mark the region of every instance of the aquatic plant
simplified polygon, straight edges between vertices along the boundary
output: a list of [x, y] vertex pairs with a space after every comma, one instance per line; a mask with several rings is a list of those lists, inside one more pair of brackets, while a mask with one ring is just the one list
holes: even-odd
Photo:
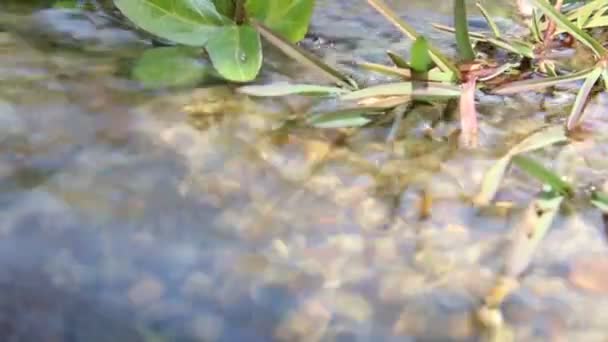
[[254, 25], [264, 25], [279, 33], [292, 42], [299, 41], [306, 34], [314, 5], [314, 0], [138, 0], [113, 0], [117, 8], [135, 24], [142, 29], [175, 44], [204, 48], [216, 70], [225, 79], [236, 82], [244, 82], [253, 80], [261, 68], [263, 56], [260, 35]]

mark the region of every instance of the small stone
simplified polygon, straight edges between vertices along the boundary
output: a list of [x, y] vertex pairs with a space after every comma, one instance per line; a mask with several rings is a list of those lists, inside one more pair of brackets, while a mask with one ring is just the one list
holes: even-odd
[[138, 281], [129, 289], [128, 293], [128, 297], [132, 304], [136, 306], [142, 306], [146, 305], [151, 304], [159, 300], [163, 295], [165, 291], [165, 286], [160, 280], [153, 276], [145, 276]]
[[369, 320], [372, 315], [373, 311], [372, 307], [364, 297], [358, 294], [342, 291], [332, 294], [332, 300], [336, 314], [341, 315], [358, 322], [362, 323]]
[[338, 249], [346, 253], [360, 253], [364, 250], [365, 242], [362, 236], [357, 234], [339, 234], [333, 236], [328, 239], [328, 244], [333, 247]]
[[0, 99], [0, 136], [4, 137], [8, 136], [12, 136], [25, 134], [26, 130], [26, 124], [24, 120], [18, 115], [16, 110], [14, 106], [9, 103], [4, 101]]
[[326, 333], [332, 315], [325, 305], [318, 299], [313, 298], [305, 302], [293, 311], [288, 314], [275, 331], [275, 338], [280, 341], [301, 341], [312, 342], [321, 341]]
[[597, 294], [608, 294], [608, 257], [604, 256], [597, 255], [591, 256], [583, 257], [573, 262], [570, 273], [568, 277], [569, 281], [576, 287], [585, 291]]
[[181, 289], [182, 294], [187, 298], [192, 299], [200, 299], [208, 297], [212, 293], [214, 284], [211, 277], [201, 272], [194, 272], [187, 277]]
[[191, 323], [191, 329], [194, 336], [201, 341], [210, 342], [219, 340], [223, 332], [224, 328], [224, 323], [223, 319], [219, 316], [211, 313], [203, 313], [195, 316]]

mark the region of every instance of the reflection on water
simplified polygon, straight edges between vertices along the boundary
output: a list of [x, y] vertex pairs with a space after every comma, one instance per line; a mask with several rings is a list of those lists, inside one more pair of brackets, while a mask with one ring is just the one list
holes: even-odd
[[[486, 147], [474, 153], [455, 151], [445, 139], [430, 140], [422, 133], [437, 114], [431, 109], [418, 111], [407, 118], [402, 137], [391, 150], [383, 142], [389, 128], [371, 128], [345, 140], [328, 131], [279, 129], [286, 114], [297, 114], [312, 103], [297, 99], [258, 102], [236, 94], [227, 86], [150, 93], [142, 91], [125, 76], [125, 69], [142, 50], [141, 38], [108, 23], [82, 28], [82, 17], [46, 11], [47, 24], [29, 30], [43, 30], [44, 35], [29, 34], [13, 22], [0, 24], [0, 96], [0, 340], [5, 341], [438, 341], [470, 341], [479, 335], [470, 313], [480, 302], [500, 269], [508, 230], [516, 214], [478, 213], [463, 199], [475, 193], [483, 171], [510, 145], [545, 122], [537, 95], [510, 99], [483, 97], [480, 106]], [[607, 296], [589, 294], [568, 282], [573, 260], [593, 255], [606, 259], [607, 251], [599, 232], [601, 219], [595, 211], [583, 210], [575, 215], [562, 216], [554, 231], [541, 246], [532, 269], [517, 292], [506, 302], [505, 315], [518, 340], [597, 340], [605, 337]], [[342, 39], [317, 51], [330, 61], [342, 61], [349, 57], [380, 59], [387, 46], [376, 36], [385, 37], [404, 52], [408, 48], [382, 20], [367, 10], [325, 0], [318, 11], [313, 30], [334, 24], [328, 39]], [[549, 150], [548, 155], [566, 165], [581, 157], [585, 166], [572, 171], [588, 183], [606, 178], [606, 130], [597, 130], [596, 145], [576, 144], [562, 151]], [[539, 187], [527, 178], [516, 174], [509, 177], [502, 198], [528, 200]], [[605, 95], [592, 102], [589, 120], [597, 127], [606, 127]], [[430, 220], [418, 221], [420, 196], [424, 190], [435, 199]], [[434, 12], [433, 19], [447, 21], [442, 11], [423, 6], [408, 9], [408, 17]], [[288, 67], [286, 73], [266, 71], [266, 79], [285, 79], [301, 69]], [[280, 71], [285, 59], [271, 52], [269, 63]], [[446, 123], [437, 132], [448, 132], [457, 123]], [[428, 29], [427, 22], [417, 19], [416, 27]], [[558, 95], [545, 103], [564, 104]], [[444, 37], [441, 44], [451, 47], [452, 41]]]

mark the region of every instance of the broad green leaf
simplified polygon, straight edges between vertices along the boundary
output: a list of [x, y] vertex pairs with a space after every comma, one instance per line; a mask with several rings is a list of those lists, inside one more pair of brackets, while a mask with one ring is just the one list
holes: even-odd
[[340, 99], [347, 100], [355, 100], [370, 97], [408, 95], [413, 96], [450, 98], [459, 97], [461, 93], [461, 89], [459, 87], [433, 82], [403, 82], [383, 84], [366, 88], [343, 95]]
[[274, 32], [262, 24], [252, 19], [251, 23], [266, 40], [291, 58], [315, 71], [328, 80], [339, 85], [341, 85], [351, 89], [357, 89], [358, 87], [354, 80], [338, 71], [324, 62], [319, 58], [306, 51], [300, 47], [288, 41], [280, 35]]
[[[415, 40], [420, 34], [411, 26], [403, 20], [381, 0], [367, 0], [369, 4], [381, 14], [390, 22], [395, 26], [411, 40]], [[460, 77], [460, 72], [456, 65], [454, 64], [436, 48], [433, 45], [429, 44], [429, 50], [434, 62], [445, 72], [449, 72], [452, 73], [454, 78], [459, 79]]]
[[461, 61], [462, 60], [468, 62], [475, 60], [475, 53], [473, 50], [469, 35], [468, 24], [468, 17], [467, 19], [465, 0], [454, 0], [454, 18], [456, 33], [456, 41]]
[[527, 173], [540, 181], [544, 184], [548, 185], [555, 191], [564, 196], [573, 196], [573, 187], [553, 172], [534, 160], [520, 155], [515, 155], [512, 160], [517, 166]]
[[411, 51], [410, 65], [413, 70], [418, 73], [425, 73], [429, 71], [433, 66], [433, 61], [431, 57], [426, 38], [422, 36], [418, 36], [412, 46]]
[[505, 95], [528, 91], [541, 89], [565, 83], [576, 81], [587, 78], [595, 69], [591, 68], [582, 71], [566, 75], [556, 77], [535, 79], [513, 82], [497, 88], [493, 90], [493, 93], [501, 95]]
[[500, 30], [483, 5], [479, 2], [477, 2], [476, 5], [479, 10], [489, 26], [495, 38], [500, 38], [501, 36]]
[[235, 12], [235, 4], [234, 0], [213, 0], [213, 4], [214, 3], [217, 10], [220, 14], [228, 18], [234, 18]]
[[318, 96], [339, 94], [348, 92], [349, 91], [341, 88], [315, 85], [301, 84], [291, 84], [281, 82], [283, 83], [278, 83], [266, 85], [249, 85], [238, 88], [238, 92], [252, 96], [265, 97], [271, 97], [293, 95], [305, 95]]
[[303, 39], [307, 32], [309, 23], [311, 18], [315, 2], [314, 0], [247, 0], [245, 4], [246, 11], [248, 16], [256, 19], [272, 30], [280, 34], [288, 40], [295, 43]]
[[517, 277], [527, 269], [540, 242], [547, 234], [556, 217], [564, 197], [544, 193], [530, 203], [517, 225], [514, 228], [514, 235], [510, 246], [505, 265], [504, 274], [508, 276]]
[[210, 38], [217, 34], [220, 26], [230, 23], [229, 19], [218, 13], [213, 3], [208, 0], [114, 0], [115, 4], [123, 14], [139, 27], [153, 34], [180, 44], [199, 46], [205, 45]]
[[313, 127], [322, 128], [338, 128], [359, 127], [364, 126], [373, 121], [367, 116], [372, 115], [377, 115], [383, 113], [385, 109], [371, 108], [355, 108], [353, 109], [348, 109], [337, 111], [311, 115], [306, 122]]
[[607, 194], [595, 191], [597, 192], [593, 192], [591, 200], [592, 204], [598, 208], [603, 212], [608, 214], [608, 194]]
[[240, 26], [225, 26], [207, 44], [206, 49], [215, 68], [222, 76], [228, 80], [236, 82], [245, 82], [253, 80], [257, 76], [262, 64], [262, 49], [259, 35], [253, 27], [246, 25]]
[[504, 156], [495, 163], [485, 174], [483, 178], [480, 191], [473, 200], [476, 206], [487, 206], [495, 196], [499, 188], [507, 168], [513, 156], [538, 149], [568, 140], [563, 127], [559, 126], [552, 126], [541, 130], [531, 135], [516, 145]]
[[209, 64], [201, 60], [200, 49], [181, 47], [160, 47], [145, 51], [141, 57], [137, 60], [132, 72], [132, 77], [141, 83], [144, 87], [151, 88], [174, 87], [182, 87], [193, 86], [211, 76], [212, 68]]
[[570, 114], [567, 120], [566, 127], [568, 130], [572, 130], [582, 122], [584, 115], [584, 109], [588, 99], [588, 97], [593, 87], [600, 77], [604, 69], [599, 67], [592, 71], [587, 77], [583, 85], [579, 91], [576, 98], [574, 103]]
[[567, 17], [560, 13], [546, 0], [529, 0], [535, 5], [542, 10], [544, 14], [556, 23], [558, 27], [562, 28], [576, 38], [577, 40], [586, 45], [599, 57], [605, 56], [608, 51], [602, 46], [602, 44], [592, 37], [586, 32], [570, 21]]

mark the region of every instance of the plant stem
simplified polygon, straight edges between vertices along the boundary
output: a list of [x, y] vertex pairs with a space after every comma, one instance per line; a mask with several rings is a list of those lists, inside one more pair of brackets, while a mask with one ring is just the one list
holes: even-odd
[[467, 62], [473, 61], [475, 58], [475, 54], [472, 48], [468, 30], [468, 26], [465, 2], [464, 0], [454, 0], [454, 20], [455, 24], [456, 36], [457, 45], [461, 60]]
[[237, 24], [240, 25], [245, 22], [245, 17], [246, 13], [244, 8], [245, 0], [235, 0], [235, 17], [234, 19]]

